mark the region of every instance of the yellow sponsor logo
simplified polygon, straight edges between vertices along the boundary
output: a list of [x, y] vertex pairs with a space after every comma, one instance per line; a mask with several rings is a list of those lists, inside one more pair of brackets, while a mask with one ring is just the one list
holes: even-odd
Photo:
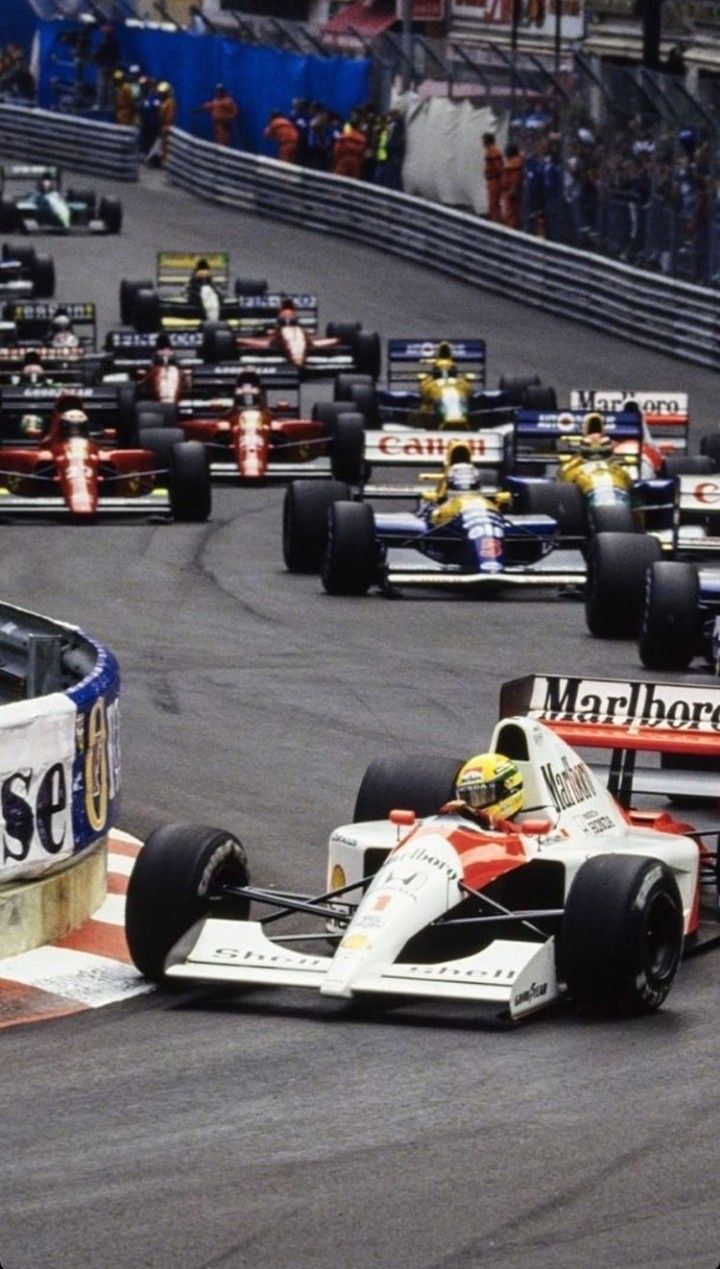
[[86, 740], [85, 759], [85, 809], [88, 822], [92, 829], [99, 832], [104, 828], [108, 817], [109, 791], [108, 730], [105, 702], [103, 698], [97, 698], [88, 715], [85, 736]]

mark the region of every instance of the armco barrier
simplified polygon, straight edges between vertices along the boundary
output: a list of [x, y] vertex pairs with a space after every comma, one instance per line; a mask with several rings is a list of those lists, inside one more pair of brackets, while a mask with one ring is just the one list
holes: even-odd
[[130, 181], [138, 180], [138, 138], [136, 129], [35, 108], [0, 103], [0, 148], [4, 157], [59, 165], [95, 175]]
[[718, 339], [718, 295], [700, 287], [646, 273], [616, 262], [490, 224], [473, 215], [379, 187], [233, 151], [199, 140], [176, 128], [173, 133], [168, 170], [171, 181], [198, 196], [248, 212], [347, 237], [457, 278], [655, 349], [715, 369], [720, 367], [720, 343]]
[[[21, 895], [36, 890], [38, 880], [87, 858], [105, 839], [116, 818], [119, 792], [118, 665], [112, 653], [77, 629], [0, 603], [0, 956], [19, 951]], [[24, 948], [71, 927], [83, 906], [65, 877], [32, 918], [39, 937], [24, 938]], [[53, 929], [48, 931], [46, 919], [52, 920]], [[60, 911], [63, 902], [72, 910]]]

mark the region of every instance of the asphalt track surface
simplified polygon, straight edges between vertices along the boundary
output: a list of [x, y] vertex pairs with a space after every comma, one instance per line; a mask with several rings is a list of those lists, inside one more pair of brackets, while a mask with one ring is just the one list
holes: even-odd
[[[259, 1266], [434, 1269], [652, 1266], [713, 1268], [720, 1254], [717, 1190], [719, 1123], [718, 957], [686, 963], [668, 1004], [656, 1017], [634, 1022], [593, 1021], [565, 1008], [513, 1030], [480, 1027], [469, 1009], [402, 1008], [379, 1020], [350, 1014], [340, 1004], [292, 991], [210, 1001], [198, 994], [155, 995], [74, 1018], [4, 1032], [2, 1043], [0, 1258], [4, 1269]], [[123, 670], [124, 827], [139, 834], [170, 818], [235, 827], [248, 847], [255, 880], [305, 889], [323, 885], [326, 834], [349, 817], [365, 763], [378, 754], [440, 750], [463, 756], [486, 746], [503, 680], [535, 670], [636, 675], [632, 645], [594, 642], [586, 635], [580, 605], [567, 600], [327, 599], [315, 579], [290, 577], [283, 570], [280, 539], [281, 490], [218, 490], [209, 525], [2, 526], [3, 597], [84, 626], [116, 650]], [[486, 335], [491, 376], [535, 367], [561, 390], [590, 385], [689, 389], [697, 434], [713, 425], [717, 384], [708, 373], [546, 316], [357, 246], [202, 206], [153, 177], [140, 189], [123, 189], [127, 226], [122, 238], [53, 242], [62, 298], [99, 300], [103, 326], [116, 319], [118, 278], [152, 276], [156, 248], [231, 249], [235, 272], [266, 275], [275, 286], [318, 290], [324, 319], [356, 318], [387, 335]]]

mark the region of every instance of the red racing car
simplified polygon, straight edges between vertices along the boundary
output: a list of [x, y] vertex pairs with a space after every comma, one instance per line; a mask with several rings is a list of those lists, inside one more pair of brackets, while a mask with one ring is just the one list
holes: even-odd
[[[212, 399], [194, 405], [203, 411], [186, 418], [181, 400], [178, 424], [187, 440], [204, 443], [213, 475], [254, 482], [269, 479], [285, 479], [299, 475], [333, 476], [349, 485], [360, 484], [365, 474], [363, 421], [360, 415], [347, 414], [328, 423], [319, 418], [299, 418], [299, 387], [297, 375], [262, 374], [249, 368], [237, 376], [236, 382], [224, 386], [231, 393], [226, 406]], [[154, 425], [153, 404], [138, 412], [142, 436], [145, 420]], [[284, 397], [268, 403], [268, 385], [275, 396], [282, 389]], [[220, 379], [217, 386], [222, 391]]]
[[119, 448], [113, 428], [94, 437], [81, 398], [65, 394], [56, 399], [48, 424], [39, 414], [25, 414], [19, 421], [19, 436], [7, 438], [7, 418], [3, 420], [0, 450], [0, 513], [65, 513], [78, 522], [92, 520], [100, 513], [150, 513], [169, 511], [172, 518], [181, 521], [204, 521], [209, 517], [211, 506], [209, 471], [203, 446], [186, 442], [180, 429], [147, 429], [140, 448]]

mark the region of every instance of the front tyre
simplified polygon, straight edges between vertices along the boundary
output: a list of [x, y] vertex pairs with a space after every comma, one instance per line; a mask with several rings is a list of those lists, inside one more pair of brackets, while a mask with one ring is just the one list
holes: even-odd
[[364, 596], [377, 579], [378, 569], [378, 548], [373, 510], [367, 503], [339, 502], [331, 506], [328, 522], [328, 539], [321, 572], [323, 587], [328, 594], [339, 596]]
[[581, 865], [571, 885], [558, 938], [558, 968], [572, 998], [578, 1003], [599, 1007], [620, 1014], [646, 1014], [659, 1008], [667, 997], [678, 970], [682, 954], [684, 922], [681, 896], [672, 870], [661, 861], [632, 855], [611, 854], [592, 857]]
[[[137, 858], [129, 881], [125, 910], [125, 927], [128, 946], [134, 964], [145, 978], [159, 984], [163, 979], [167, 957], [179, 938], [195, 923], [209, 914], [211, 898], [219, 895], [225, 885], [244, 886], [249, 882], [247, 858], [241, 843], [232, 834], [216, 828], [189, 824], [172, 824], [158, 828], [151, 833]], [[249, 901], [239, 898], [218, 906], [218, 916], [248, 919]]]
[[350, 487], [343, 482], [332, 480], [327, 481], [295, 480], [287, 486], [283, 507], [283, 555], [287, 569], [292, 573], [310, 574], [319, 572], [327, 542], [328, 513], [334, 502], [350, 500]]
[[198, 523], [207, 521], [211, 513], [211, 479], [206, 449], [200, 441], [183, 441], [173, 445], [170, 459], [168, 487], [171, 513], [174, 520], [181, 522]]
[[587, 627], [592, 635], [602, 638], [635, 638], [640, 628], [645, 590], [645, 577], [647, 570], [661, 555], [661, 547], [657, 539], [649, 535], [633, 533], [599, 533], [592, 538], [588, 554], [585, 606]]
[[679, 561], [659, 561], [652, 564], [647, 573], [645, 599], [638, 644], [641, 661], [647, 669], [677, 671], [686, 670], [698, 650], [699, 579], [697, 565], [691, 562]]

